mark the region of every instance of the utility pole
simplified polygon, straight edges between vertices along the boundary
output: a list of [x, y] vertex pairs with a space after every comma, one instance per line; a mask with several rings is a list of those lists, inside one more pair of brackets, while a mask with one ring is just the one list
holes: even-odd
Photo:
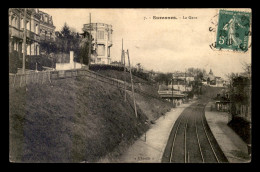
[[185, 71], [185, 93], [186, 91], [186, 69]]
[[132, 93], [134, 101], [134, 106], [136, 117], [137, 118], [138, 117], [137, 114], [136, 104], [135, 99], [134, 88], [132, 75], [130, 62], [129, 51], [127, 50], [128, 59], [130, 72], [131, 82], [132, 89]]
[[89, 54], [88, 57], [89, 55], [88, 64], [90, 67], [91, 56], [92, 42], [91, 29], [92, 31], [91, 20], [91, 12], [89, 15], [89, 24], [90, 28], [89, 37], [90, 44], [89, 42]]
[[24, 75], [25, 73], [25, 57], [27, 53], [26, 42], [26, 33], [27, 35], [26, 31], [27, 33], [26, 26], [26, 20], [27, 14], [27, 10], [25, 7], [24, 12], [24, 20], [23, 25], [24, 23], [24, 28], [23, 43], [23, 51], [24, 49], [23, 54], [23, 66], [22, 71]]
[[171, 79], [172, 91], [172, 106], [173, 104], [173, 78]]
[[124, 100], [126, 103], [126, 73], [125, 58], [125, 53], [123, 49], [123, 37], [122, 39], [122, 55], [121, 62], [123, 63], [124, 67], [124, 92], [125, 90], [124, 94], [125, 92]]

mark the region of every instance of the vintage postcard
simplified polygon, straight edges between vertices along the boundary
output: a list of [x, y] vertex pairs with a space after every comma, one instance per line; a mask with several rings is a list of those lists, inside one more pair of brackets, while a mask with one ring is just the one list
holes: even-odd
[[9, 24], [9, 162], [14, 163], [205, 163], [251, 163], [251, 103], [251, 90], [252, 10], [245, 8], [212, 8], [208, 9], [164, 8], [131, 8], [127, 9], [113, 8], [104, 9], [80, 8], [8, 8]]

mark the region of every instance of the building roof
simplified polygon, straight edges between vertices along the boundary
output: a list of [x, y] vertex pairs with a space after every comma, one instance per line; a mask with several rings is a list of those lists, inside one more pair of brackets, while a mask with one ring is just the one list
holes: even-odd
[[180, 72], [176, 72], [172, 74], [174, 78], [175, 77], [194, 77], [194, 75], [190, 73]]
[[[161, 85], [159, 85], [159, 87], [158, 91], [165, 91], [170, 89], [165, 85], [163, 84]], [[173, 89], [175, 91], [179, 91], [177, 89]], [[172, 90], [171, 88], [170, 91]]]

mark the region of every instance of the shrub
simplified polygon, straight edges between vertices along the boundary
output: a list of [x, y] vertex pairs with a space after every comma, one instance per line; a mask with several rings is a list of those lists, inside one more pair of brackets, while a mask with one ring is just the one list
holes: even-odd
[[13, 51], [13, 52], [9, 54], [9, 72], [12, 73], [17, 73], [17, 68], [21, 68], [22, 66], [22, 61], [23, 60], [19, 59], [19, 55], [17, 51]]
[[107, 65], [93, 64], [94, 65], [90, 65], [89, 69], [94, 71], [101, 70], [111, 70], [124, 71], [124, 67], [120, 66]]

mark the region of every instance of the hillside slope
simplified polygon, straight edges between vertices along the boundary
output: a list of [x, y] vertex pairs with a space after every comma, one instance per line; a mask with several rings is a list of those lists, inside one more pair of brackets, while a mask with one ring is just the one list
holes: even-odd
[[220, 94], [223, 88], [224, 89], [223, 87], [214, 87], [206, 86], [202, 86], [202, 93], [201, 98], [208, 99], [212, 99], [216, 97], [218, 93], [219, 94]]
[[[137, 92], [135, 97], [136, 99], [137, 104], [142, 110], [148, 118], [149, 121], [153, 121], [160, 117], [160, 116], [164, 114], [172, 108], [172, 107], [171, 103], [161, 99], [158, 93], [158, 91], [159, 85], [155, 83], [150, 82], [133, 75], [133, 81], [136, 88], [148, 94], [140, 94]], [[125, 77], [126, 78], [126, 82], [131, 83], [131, 79], [129, 71], [128, 73], [127, 71], [124, 77], [124, 71], [111, 70], [108, 69], [104, 70], [97, 70], [96, 72], [105, 76], [106, 76], [120, 80], [124, 81]], [[127, 92], [131, 97], [131, 92]]]
[[[9, 89], [9, 113], [10, 135], [10, 161], [15, 162], [80, 162], [85, 161], [90, 162], [94, 162], [111, 152], [117, 151], [118, 145], [126, 145], [130, 144], [145, 131], [150, 127], [144, 123], [146, 120], [153, 119], [170, 109], [170, 104], [160, 101], [161, 107], [155, 113], [159, 115], [149, 115], [141, 105], [137, 103], [137, 107], [139, 119], [136, 119], [134, 111], [132, 98], [128, 92], [127, 97], [127, 102], [124, 102], [124, 93], [116, 87], [110, 85], [87, 77], [80, 77], [76, 78], [70, 78], [53, 81], [53, 86], [45, 85], [29, 85], [27, 88]], [[159, 100], [154, 101], [148, 98], [152, 102], [151, 106]]]

